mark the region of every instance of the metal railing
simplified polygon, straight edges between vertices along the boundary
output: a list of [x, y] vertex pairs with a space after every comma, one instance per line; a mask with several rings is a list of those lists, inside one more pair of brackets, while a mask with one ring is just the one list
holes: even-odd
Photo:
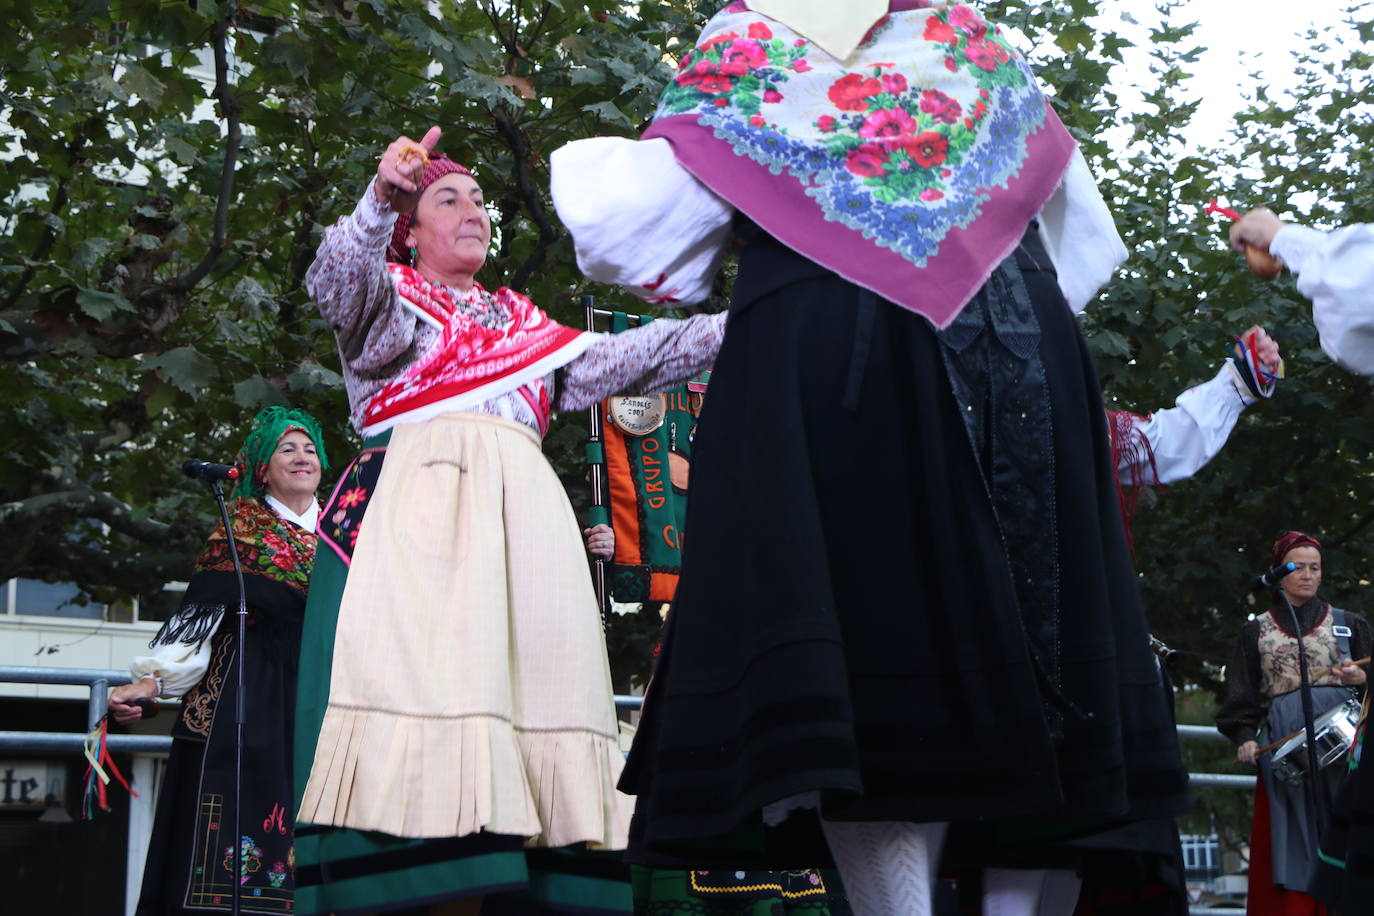
[[[89, 687], [87, 726], [93, 729], [106, 710], [108, 689], [131, 682], [128, 671], [116, 669], [60, 668], [37, 666], [0, 666], [0, 683], [13, 683], [82, 686]], [[71, 733], [24, 731], [0, 731], [0, 750], [26, 749], [49, 752], [81, 751], [83, 735]], [[147, 735], [109, 735], [110, 750], [133, 752], [166, 752], [171, 748], [170, 737]], [[1193, 785], [1251, 789], [1254, 784], [1254, 777], [1231, 774], [1200, 773], [1189, 775]], [[1210, 727], [1180, 724], [1177, 728], [1180, 739], [1223, 741], [1227, 739]], [[643, 697], [617, 694], [614, 699], [617, 709], [637, 710], [642, 705]]]
[[[80, 686], [89, 687], [87, 722], [88, 728], [94, 728], [106, 711], [109, 688], [131, 683], [130, 673], [117, 669], [59, 668], [38, 666], [0, 666], [0, 683], [11, 683]], [[83, 753], [85, 735], [80, 733], [33, 731], [0, 731], [0, 751], [26, 751], [48, 753]], [[172, 737], [159, 735], [108, 734], [107, 743], [111, 752], [130, 753], [169, 753], [172, 746]], [[614, 698], [617, 709], [639, 709], [643, 697], [619, 695]]]
[[[106, 711], [108, 689], [131, 682], [129, 672], [116, 669], [61, 668], [35, 666], [0, 666], [0, 683], [14, 683], [83, 686], [89, 687], [87, 722], [88, 728], [94, 728]], [[79, 754], [83, 752], [85, 734], [33, 731], [0, 731], [0, 750]], [[166, 753], [170, 751], [172, 739], [168, 736], [112, 734], [107, 737], [108, 748], [113, 752], [130, 753]]]
[[[34, 666], [0, 666], [0, 683], [13, 683], [88, 686], [88, 727], [93, 728], [105, 713], [109, 688], [131, 682], [129, 673], [116, 669], [57, 668]], [[84, 734], [29, 731], [0, 731], [0, 751], [21, 751], [80, 754], [83, 749]], [[110, 751], [126, 753], [169, 753], [173, 739], [168, 736], [111, 734], [107, 738]], [[1255, 782], [1254, 776], [1212, 773], [1190, 774], [1190, 785], [1253, 790]], [[1225, 737], [1205, 726], [1178, 725], [1180, 739], [1227, 741]], [[1238, 909], [1195, 907], [1189, 909], [1190, 916], [1236, 916]], [[644, 698], [638, 696], [618, 695], [614, 699], [617, 709], [639, 710]]]

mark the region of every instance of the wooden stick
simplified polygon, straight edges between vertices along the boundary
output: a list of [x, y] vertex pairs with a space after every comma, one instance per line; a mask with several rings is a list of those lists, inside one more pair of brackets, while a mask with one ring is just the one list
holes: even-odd
[[1261, 748], [1256, 751], [1256, 758], [1261, 754], [1271, 751], [1290, 740], [1305, 733], [1305, 727], [1285, 737], [1277, 740]]

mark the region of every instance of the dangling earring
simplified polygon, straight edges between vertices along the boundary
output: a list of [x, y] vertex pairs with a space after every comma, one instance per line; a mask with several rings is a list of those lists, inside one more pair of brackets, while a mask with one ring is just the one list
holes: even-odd
[[418, 258], [418, 249], [413, 247], [409, 249], [410, 261], [412, 265], [416, 263]]

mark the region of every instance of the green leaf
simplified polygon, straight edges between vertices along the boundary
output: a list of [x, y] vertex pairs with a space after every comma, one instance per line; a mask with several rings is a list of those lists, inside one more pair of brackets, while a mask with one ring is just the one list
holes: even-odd
[[264, 288], [257, 280], [250, 277], [244, 277], [234, 287], [231, 294], [231, 301], [257, 308], [271, 301], [271, 297]]
[[234, 384], [234, 401], [245, 409], [254, 410], [269, 406], [284, 405], [289, 403], [281, 390], [266, 378], [256, 375]]
[[212, 361], [188, 345], [174, 349], [155, 357], [144, 360], [143, 367], [159, 370], [166, 381], [181, 391], [194, 396], [199, 394], [218, 376], [218, 369]]
[[215, 317], [215, 326], [222, 339], [233, 344], [243, 344], [252, 342], [255, 338], [237, 322], [224, 315]]
[[179, 396], [177, 389], [173, 386], [168, 384], [156, 383], [153, 392], [144, 399], [144, 407], [150, 416], [155, 416], [164, 410], [175, 405]]
[[342, 391], [344, 387], [343, 376], [316, 363], [306, 363], [299, 366], [287, 379], [287, 387], [293, 393], [300, 394], [327, 391]]
[[607, 76], [603, 70], [596, 66], [574, 67], [570, 74], [570, 84], [575, 85], [583, 85], [590, 86], [603, 85]]
[[127, 64], [118, 81], [120, 86], [129, 92], [140, 97], [150, 105], [155, 107], [159, 105], [161, 101], [166, 88], [164, 84], [145, 69], [135, 64]]
[[166, 148], [169, 154], [180, 164], [184, 166], [192, 166], [198, 164], [202, 157], [200, 150], [191, 144], [177, 137], [171, 137], [166, 140]]
[[73, 252], [71, 259], [72, 266], [80, 270], [89, 270], [105, 258], [116, 246], [115, 242], [109, 239], [98, 237], [89, 237], [78, 242]]
[[117, 311], [133, 310], [131, 304], [122, 296], [101, 290], [81, 289], [77, 294], [77, 303], [83, 313], [101, 322], [106, 320]]
[[293, 79], [305, 78], [309, 70], [311, 59], [310, 49], [298, 36], [291, 33], [285, 33], [278, 36], [274, 36], [263, 43], [261, 50], [262, 57], [268, 63], [284, 67]]
[[607, 101], [582, 106], [583, 111], [597, 115], [601, 119], [630, 128], [634, 127], [634, 123], [612, 102]]

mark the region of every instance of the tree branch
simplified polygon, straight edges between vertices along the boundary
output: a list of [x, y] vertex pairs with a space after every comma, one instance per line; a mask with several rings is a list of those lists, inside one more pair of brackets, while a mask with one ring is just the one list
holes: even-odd
[[70, 541], [58, 541], [46, 551], [41, 567], [37, 564], [25, 574], [77, 582], [83, 588], [112, 588], [128, 594], [145, 594], [170, 581], [185, 581], [191, 574], [195, 558], [193, 553], [156, 554], [151, 552], [123, 553], [100, 550]]
[[324, 185], [318, 174], [318, 153], [312, 132], [307, 124], [302, 132], [305, 157], [302, 167], [306, 175], [304, 199], [287, 264], [287, 287], [281, 313], [283, 325], [293, 324], [296, 318], [295, 305], [290, 297], [304, 287], [305, 276], [315, 257], [315, 248], [311, 243], [314, 225], [319, 216], [323, 196], [318, 192]]
[[211, 38], [215, 63], [216, 83], [213, 96], [218, 102], [226, 123], [227, 133], [211, 244], [199, 263], [168, 285], [175, 292], [184, 293], [192, 289], [211, 271], [226, 247], [229, 212], [232, 201], [236, 166], [241, 140], [240, 118], [243, 107], [230, 89], [227, 47], [227, 35], [232, 22], [232, 12], [229, 17], [218, 21], [211, 27]]
[[543, 196], [531, 175], [528, 162], [531, 154], [531, 142], [505, 106], [499, 104], [490, 111], [499, 131], [514, 156], [514, 182], [529, 215], [540, 232], [534, 251], [514, 271], [509, 281], [510, 288], [521, 289], [547, 258], [549, 250], [560, 239], [560, 232], [549, 217]]
[[[82, 123], [68, 150], [68, 170], [58, 183], [48, 212], [55, 217], [67, 208], [71, 184], [80, 171], [77, 167], [80, 162], [93, 125], [104, 119], [92, 118]], [[46, 224], [25, 269], [0, 309], [12, 309], [36, 275], [39, 265], [48, 255], [56, 241], [57, 233], [51, 224]]]
[[19, 523], [40, 521], [58, 515], [73, 515], [98, 519], [114, 530], [138, 540], [154, 544], [165, 543], [173, 532], [169, 525], [149, 519], [138, 519], [132, 507], [110, 495], [87, 487], [77, 487], [69, 490], [43, 494], [16, 501], [0, 504], [0, 527]]

